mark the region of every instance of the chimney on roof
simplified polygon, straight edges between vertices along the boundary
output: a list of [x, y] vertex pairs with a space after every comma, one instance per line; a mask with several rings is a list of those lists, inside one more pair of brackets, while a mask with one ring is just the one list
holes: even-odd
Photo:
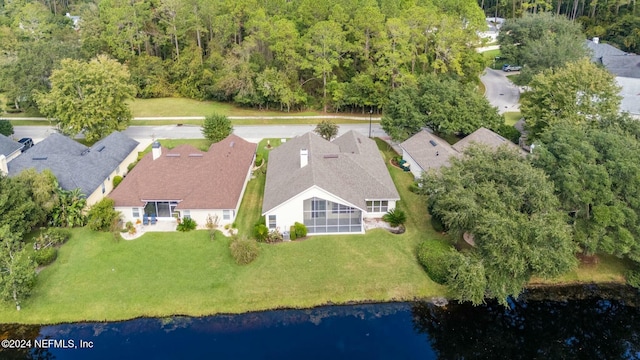
[[158, 159], [161, 155], [162, 154], [161, 147], [160, 143], [156, 141], [152, 144], [152, 152], [153, 160], [154, 160]]
[[300, 167], [302, 168], [308, 165], [308, 150], [306, 149], [301, 149], [300, 152]]
[[593, 37], [592, 39], [593, 43], [598, 44], [599, 44], [599, 37]]
[[3, 176], [7, 176], [8, 174], [8, 166], [6, 157], [2, 154], [0, 154], [0, 175]]

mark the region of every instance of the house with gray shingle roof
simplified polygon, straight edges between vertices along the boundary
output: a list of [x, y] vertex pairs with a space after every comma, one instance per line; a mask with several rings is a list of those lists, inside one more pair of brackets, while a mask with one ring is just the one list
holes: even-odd
[[61, 188], [67, 190], [79, 189], [87, 198], [87, 205], [91, 205], [99, 201], [113, 189], [112, 181], [114, 176], [126, 174], [128, 165], [136, 160], [138, 142], [119, 132], [115, 132], [89, 147], [85, 146], [72, 139], [58, 133], [52, 134], [16, 158], [8, 164], [9, 176], [14, 176], [26, 169], [33, 168], [39, 172], [48, 169], [55, 175]]
[[7, 175], [8, 169], [8, 162], [14, 159], [21, 154], [22, 144], [11, 139], [1, 134], [0, 135], [0, 175]]
[[446, 141], [429, 132], [425, 128], [400, 144], [403, 159], [411, 166], [409, 168], [416, 179], [421, 177], [423, 172], [426, 172], [431, 169], [438, 169], [442, 166], [448, 166], [450, 156], [458, 156], [458, 152]]
[[271, 151], [269, 157], [262, 213], [266, 218], [268, 228], [286, 231], [296, 222], [306, 224], [309, 234], [364, 233], [363, 219], [380, 217], [390, 210], [395, 208], [396, 203], [400, 198], [380, 153], [374, 141], [354, 131], [350, 131], [330, 142], [311, 132], [290, 140]]
[[218, 143], [212, 144], [208, 151], [201, 151], [188, 144], [184, 144], [171, 149], [164, 148], [157, 142], [152, 145], [152, 151], [143, 157], [122, 182], [109, 196], [115, 203], [115, 209], [122, 213], [124, 221], [135, 222], [144, 219], [144, 215], [163, 221], [175, 221], [173, 216], [182, 218], [187, 217], [194, 219], [198, 225], [205, 226], [208, 216], [219, 225], [234, 223], [252, 169], [257, 145], [232, 134]]
[[432, 169], [437, 170], [443, 166], [448, 166], [451, 157], [461, 157], [466, 149], [473, 144], [480, 144], [495, 149], [504, 146], [517, 151], [524, 156], [528, 153], [515, 144], [496, 133], [488, 129], [482, 127], [452, 145], [450, 145], [444, 140], [424, 129], [417, 133], [399, 145], [402, 150], [403, 159], [410, 164], [410, 170], [416, 179], [420, 178], [423, 173]]
[[621, 110], [635, 114], [640, 114], [640, 55], [627, 53], [608, 44], [600, 43], [598, 39], [594, 38], [593, 40], [586, 40], [586, 46], [591, 52], [591, 60], [596, 63], [602, 65], [610, 72], [615, 75], [617, 84], [621, 87], [620, 95], [622, 95]]

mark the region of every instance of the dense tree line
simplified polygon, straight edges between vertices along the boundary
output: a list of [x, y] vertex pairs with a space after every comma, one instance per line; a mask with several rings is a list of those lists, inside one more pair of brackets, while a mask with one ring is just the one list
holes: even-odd
[[587, 255], [608, 254], [629, 260], [633, 268], [626, 274], [629, 284], [640, 287], [640, 165], [640, 122], [618, 112], [620, 102], [613, 77], [584, 58], [553, 71], [544, 71], [533, 78], [530, 91], [526, 93], [522, 109], [527, 125], [529, 140], [533, 140], [533, 153], [526, 158], [505, 148], [494, 152], [481, 148], [470, 148], [462, 159], [451, 159], [451, 166], [423, 176], [418, 190], [428, 197], [428, 208], [436, 223], [440, 223], [461, 243], [467, 239], [466, 250], [442, 255], [437, 270], [432, 265], [424, 267], [436, 274], [444, 273], [443, 279], [458, 298], [480, 304], [487, 296], [505, 304], [508, 296], [517, 296], [532, 277], [553, 277], [575, 267], [576, 254]]
[[528, 13], [548, 12], [563, 16], [573, 21], [576, 20], [582, 27], [588, 37], [599, 37], [603, 40], [611, 43], [622, 50], [638, 54], [640, 53], [640, 13], [636, 0], [621, 0], [617, 1], [597, 0], [574, 0], [570, 1], [556, 0], [477, 0], [487, 17], [519, 18]]
[[[403, 1], [387, 0], [337, 0], [321, 2], [310, 0], [293, 1], [227, 0], [220, 1], [196, 0], [105, 0], [97, 1], [22, 0], [0, 3], [0, 29], [2, 46], [2, 90], [8, 93], [11, 105], [22, 108], [36, 105], [33, 98], [34, 91], [47, 92], [51, 75], [65, 57], [86, 61], [104, 53], [127, 66], [139, 97], [181, 96], [199, 99], [218, 99], [255, 107], [287, 110], [312, 107], [338, 111], [364, 111], [383, 108], [389, 91], [402, 85], [414, 83], [417, 76], [426, 73], [453, 74], [468, 81], [475, 79], [484, 66], [482, 59], [473, 49], [477, 41], [476, 31], [485, 25], [482, 12], [474, 1], [428, 0]], [[67, 11], [82, 17], [76, 31], [70, 19], [62, 15]]]

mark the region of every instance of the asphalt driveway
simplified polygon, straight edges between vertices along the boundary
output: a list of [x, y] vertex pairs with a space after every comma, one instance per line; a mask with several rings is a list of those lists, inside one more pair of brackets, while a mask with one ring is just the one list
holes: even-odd
[[507, 112], [514, 112], [519, 111], [520, 88], [514, 84], [505, 76], [508, 74], [514, 74], [513, 72], [507, 73], [500, 70], [494, 70], [486, 67], [484, 74], [480, 78], [486, 89], [485, 96], [493, 106], [498, 108], [500, 114]]

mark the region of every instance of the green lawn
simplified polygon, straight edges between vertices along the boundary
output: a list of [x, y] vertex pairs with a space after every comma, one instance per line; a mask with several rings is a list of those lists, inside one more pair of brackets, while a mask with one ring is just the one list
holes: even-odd
[[[271, 150], [281, 144], [281, 139], [264, 139], [257, 145], [257, 153], [262, 155], [265, 160], [261, 168], [254, 172], [254, 177], [249, 181], [235, 222], [238, 229], [238, 235], [252, 237], [255, 224], [259, 221], [262, 213], [262, 204], [266, 179], [266, 170], [269, 153]], [[266, 147], [268, 143], [272, 148]]]
[[217, 113], [229, 116], [275, 116], [279, 115], [283, 116], [304, 115], [320, 115], [321, 113], [313, 111], [301, 112], [295, 112], [265, 111], [255, 109], [238, 107], [228, 103], [209, 101], [201, 101], [183, 98], [159, 98], [155, 99], [136, 99], [132, 101], [130, 106], [134, 117], [155, 117], [178, 116], [205, 116]]
[[515, 125], [516, 122], [519, 121], [522, 116], [520, 112], [507, 112], [503, 114], [505, 119], [505, 124], [511, 126]]

